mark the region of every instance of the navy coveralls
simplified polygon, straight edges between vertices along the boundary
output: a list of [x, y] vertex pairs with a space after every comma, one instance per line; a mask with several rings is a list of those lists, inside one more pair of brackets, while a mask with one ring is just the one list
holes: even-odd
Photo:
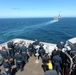
[[2, 57], [5, 59], [10, 58], [8, 56], [8, 52], [6, 50], [2, 50], [1, 53]]
[[11, 75], [11, 64], [7, 62], [5, 62], [4, 61], [3, 66], [6, 70], [7, 67], [8, 71], [5, 72], [9, 75]]
[[55, 55], [53, 58], [54, 65], [54, 69], [57, 71], [58, 75], [59, 75], [60, 69], [60, 65], [62, 62], [61, 56], [60, 58], [59, 55]]
[[39, 47], [40, 45], [39, 49], [39, 53], [42, 59], [42, 55], [43, 56], [45, 52], [44, 47], [43, 49], [44, 44], [40, 44]]
[[21, 46], [21, 50], [23, 62], [24, 60], [26, 64], [27, 62], [27, 50], [26, 46]]
[[14, 56], [14, 47], [13, 42], [8, 42], [7, 44], [9, 52], [10, 57], [13, 58]]
[[15, 45], [14, 47], [14, 51], [15, 53], [20, 51], [21, 53], [20, 46], [19, 45]]
[[33, 53], [35, 57], [36, 51], [35, 45], [36, 47], [39, 43], [40, 42], [37, 41], [33, 42]]
[[15, 54], [16, 64], [16, 69], [19, 70], [19, 68], [22, 72], [22, 58], [21, 54]]

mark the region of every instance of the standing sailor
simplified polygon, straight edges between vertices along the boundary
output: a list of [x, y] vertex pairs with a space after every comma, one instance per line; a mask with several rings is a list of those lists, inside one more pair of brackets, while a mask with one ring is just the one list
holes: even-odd
[[61, 50], [64, 48], [64, 42], [61, 41], [59, 44], [57, 44], [58, 49]]
[[13, 41], [11, 39], [7, 44], [9, 52], [10, 57], [13, 58], [14, 56], [14, 48]]
[[18, 41], [17, 43], [15, 43], [14, 50], [15, 54], [17, 52], [21, 52], [20, 47]]
[[48, 70], [47, 62], [48, 63], [50, 59], [48, 56], [48, 54], [44, 54], [42, 57], [42, 59], [43, 65], [42, 65], [44, 72]]
[[23, 42], [21, 48], [22, 57], [23, 61], [25, 61], [26, 64], [28, 62], [27, 55], [27, 49], [25, 45], [25, 42]]
[[2, 48], [1, 54], [4, 59], [8, 58], [8, 53], [4, 45]]
[[45, 45], [41, 42], [40, 41], [39, 47], [40, 45], [39, 49], [39, 53], [42, 59], [43, 54], [44, 56], [45, 51], [43, 46]]
[[59, 75], [60, 69], [60, 64], [62, 63], [62, 59], [61, 58], [58, 54], [58, 53], [53, 57], [52, 61], [53, 60], [54, 65], [54, 69], [57, 71], [58, 75]]
[[16, 66], [17, 72], [20, 68], [20, 71], [23, 71], [22, 64], [22, 55], [21, 57], [20, 51], [17, 51], [15, 55], [16, 62]]
[[39, 46], [39, 41], [36, 39], [34, 43], [33, 41], [33, 53], [35, 57], [36, 51], [37, 50], [36, 47], [38, 44]]
[[29, 44], [28, 49], [30, 56], [32, 56], [33, 50], [33, 46], [30, 42], [30, 46]]
[[53, 58], [56, 54], [57, 52], [55, 48], [54, 49], [52, 52], [52, 57], [50, 58]]

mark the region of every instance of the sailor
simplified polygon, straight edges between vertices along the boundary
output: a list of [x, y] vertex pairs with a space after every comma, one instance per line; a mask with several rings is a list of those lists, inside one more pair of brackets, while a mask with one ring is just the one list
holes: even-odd
[[27, 49], [25, 45], [25, 42], [23, 42], [21, 48], [22, 58], [25, 63], [29, 62], [28, 61], [27, 56]]
[[43, 49], [44, 44], [41, 42], [39, 43], [40, 49]]
[[56, 55], [57, 51], [55, 47], [54, 50], [52, 52], [52, 58]]
[[12, 57], [13, 59], [14, 55], [14, 48], [13, 41], [11, 39], [7, 44], [9, 52], [10, 57]]
[[17, 72], [20, 68], [20, 71], [24, 71], [23, 70], [22, 64], [23, 66], [22, 61], [22, 57], [20, 53], [20, 51], [17, 51], [14, 57], [16, 60], [16, 66]]
[[45, 72], [44, 75], [57, 75], [57, 72], [54, 70], [49, 70]]
[[47, 63], [48, 67], [48, 70], [52, 70], [53, 68], [52, 61], [49, 60], [49, 63]]
[[45, 53], [44, 46], [43, 48], [44, 45], [41, 41], [39, 45], [40, 46], [39, 49], [39, 54], [41, 57], [42, 59], [42, 57]]
[[36, 39], [34, 43], [33, 41], [33, 53], [35, 57], [36, 51], [37, 50], [36, 47], [38, 44], [39, 46], [39, 41]]
[[3, 65], [3, 66], [5, 70], [8, 75], [11, 75], [11, 64], [10, 64], [8, 59], [5, 59]]
[[58, 45], [57, 43], [58, 50], [57, 51], [61, 57], [61, 51], [63, 50], [64, 46], [64, 42], [61, 41]]
[[54, 56], [52, 60], [53, 60], [54, 65], [54, 69], [57, 71], [58, 75], [59, 75], [60, 69], [60, 64], [62, 63], [62, 59], [61, 58], [58, 54], [57, 52], [55, 56]]
[[35, 46], [39, 45], [39, 42], [36, 38], [34, 43], [33, 41], [33, 45], [37, 45]]
[[21, 53], [20, 47], [18, 41], [16, 44], [15, 42], [14, 49], [15, 54], [18, 50], [18, 53], [20, 51]]
[[47, 53], [43, 55], [42, 58], [43, 63], [48, 63], [50, 59], [50, 58]]
[[8, 58], [8, 53], [4, 45], [2, 48], [1, 54], [4, 59]]
[[59, 44], [57, 44], [58, 49], [62, 50], [64, 47], [64, 42], [61, 41]]
[[32, 56], [33, 48], [33, 46], [31, 42], [28, 47], [28, 49], [30, 56]]
[[48, 64], [50, 59], [48, 56], [48, 54], [44, 54], [42, 57], [42, 59], [43, 65], [42, 65], [44, 72], [48, 70], [47, 62]]

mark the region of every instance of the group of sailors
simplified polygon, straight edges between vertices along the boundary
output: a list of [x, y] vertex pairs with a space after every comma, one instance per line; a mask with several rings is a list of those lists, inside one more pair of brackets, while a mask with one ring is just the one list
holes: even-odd
[[60, 66], [62, 63], [62, 58], [60, 56], [60, 52], [55, 49], [52, 51], [52, 55], [49, 56], [47, 52], [47, 54], [44, 54], [43, 58], [42, 56], [43, 64], [43, 66], [42, 64], [45, 74], [46, 75], [59, 75], [60, 69], [61, 67]]
[[[12, 75], [11, 72], [12, 68], [11, 67], [15, 64], [16, 64], [16, 68], [17, 72], [20, 68], [20, 72], [21, 71], [25, 70], [23, 68], [23, 61], [25, 64], [28, 63], [29, 56], [30, 58], [33, 54], [36, 58], [36, 50], [37, 50], [36, 46], [39, 45], [39, 51], [38, 52], [40, 57], [42, 57], [45, 52], [44, 48], [43, 47], [44, 44], [43, 43], [38, 41], [39, 40], [35, 40], [35, 42], [31, 43], [30, 43], [28, 47], [26, 47], [26, 43], [23, 41], [19, 43], [18, 42], [14, 43], [12, 40], [8, 42], [7, 45], [8, 49], [4, 46], [3, 45], [1, 51], [0, 49], [0, 54], [1, 54], [4, 60], [3, 62], [3, 66], [7, 74]], [[16, 62], [15, 63], [15, 61], [16, 61]]]
[[[46, 75], [69, 75], [70, 68], [69, 70], [70, 64], [69, 66], [67, 62], [68, 60], [64, 52], [63, 51], [64, 47], [65, 48], [64, 42], [59, 42], [61, 43], [57, 44], [57, 49], [58, 47], [57, 51], [56, 49], [53, 50], [51, 56], [50, 54], [50, 57], [48, 53], [43, 55], [42, 59], [43, 61], [43, 65], [42, 65], [45, 73], [43, 74]], [[66, 51], [68, 51], [67, 49]], [[49, 63], [49, 61], [50, 61], [50, 62]], [[70, 62], [69, 61], [69, 63], [70, 63]], [[49, 65], [48, 66], [48, 64], [49, 64]]]
[[42, 64], [42, 66], [44, 71], [44, 75], [51, 75], [47, 73], [51, 73], [51, 72], [48, 71], [52, 71], [52, 74], [53, 75], [59, 75], [60, 69], [61, 68], [63, 68], [59, 66], [63, 63], [62, 57], [60, 55], [60, 48], [61, 50], [64, 46], [64, 44], [63, 43], [59, 45], [59, 43], [57, 46], [59, 50], [54, 49], [52, 52], [52, 55], [49, 55], [49, 53], [46, 53], [44, 48], [44, 44], [43, 43], [38, 41], [39, 40], [35, 40], [35, 42], [31, 43], [30, 43], [28, 47], [26, 47], [26, 43], [23, 41], [19, 43], [18, 42], [14, 43], [12, 40], [7, 43], [8, 49], [8, 51], [4, 45], [2, 48], [2, 50], [0, 50], [0, 53], [4, 59], [3, 66], [5, 70], [8, 75], [12, 75], [12, 67], [15, 63], [16, 64], [16, 68], [17, 72], [20, 68], [20, 72], [21, 71], [25, 70], [23, 68], [23, 61], [26, 65], [28, 62], [29, 57], [32, 57], [33, 54], [36, 58], [36, 54], [37, 50], [36, 46], [39, 46], [38, 53], [39, 54], [38, 58], [41, 57], [42, 59], [43, 66]]

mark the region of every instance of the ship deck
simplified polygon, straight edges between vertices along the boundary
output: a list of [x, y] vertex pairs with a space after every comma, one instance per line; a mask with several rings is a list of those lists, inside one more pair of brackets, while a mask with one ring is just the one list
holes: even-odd
[[[42, 66], [42, 61], [40, 57], [39, 59], [39, 63], [35, 63], [35, 59], [36, 60], [34, 56], [33, 56], [29, 58], [29, 62], [24, 66], [24, 70], [21, 72], [20, 70], [16, 72], [15, 73], [16, 69], [16, 65], [15, 64], [12, 68], [12, 75], [44, 75], [44, 72]], [[2, 71], [3, 69], [3, 67], [1, 66]]]
[[20, 72], [21, 71], [16, 72], [16, 75], [44, 75], [44, 72], [42, 68], [42, 61], [40, 57], [39, 62], [40, 63], [35, 63], [35, 59], [36, 60], [34, 56], [33, 56], [29, 58], [29, 62], [24, 66], [24, 71]]

